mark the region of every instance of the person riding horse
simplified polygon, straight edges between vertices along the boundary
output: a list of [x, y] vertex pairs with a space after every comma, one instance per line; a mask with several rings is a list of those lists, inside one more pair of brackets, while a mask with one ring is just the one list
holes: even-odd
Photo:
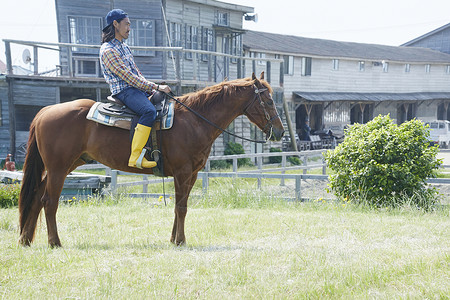
[[128, 45], [123, 42], [128, 38], [130, 31], [130, 21], [126, 12], [120, 9], [113, 9], [106, 16], [106, 20], [107, 26], [103, 29], [102, 38], [102, 45], [100, 51], [100, 60], [105, 80], [109, 84], [112, 95], [120, 100], [130, 109], [140, 116], [133, 137], [131, 147], [131, 154], [129, 158], [128, 166], [139, 168], [152, 168], [156, 166], [156, 162], [148, 160], [144, 158], [145, 152], [144, 148], [150, 135], [152, 127], [156, 117], [156, 110], [153, 104], [149, 100], [147, 94], [151, 94], [154, 91], [161, 91], [167, 93], [171, 91], [169, 85], [158, 85], [145, 79], [135, 63], [134, 58]]

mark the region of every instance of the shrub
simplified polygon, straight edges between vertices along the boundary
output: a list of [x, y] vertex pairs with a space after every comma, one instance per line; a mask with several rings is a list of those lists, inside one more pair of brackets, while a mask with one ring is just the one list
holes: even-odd
[[2, 208], [6, 208], [16, 206], [18, 205], [18, 201], [20, 192], [20, 184], [16, 183], [17, 184], [0, 184], [0, 207]]
[[229, 167], [229, 164], [224, 160], [211, 160], [210, 163], [210, 168], [213, 169], [225, 169]]
[[[237, 143], [232, 142], [228, 142], [226, 146], [224, 153], [226, 155], [245, 154], [245, 152], [242, 145]], [[238, 167], [245, 166], [251, 166], [253, 165], [250, 158], [241, 158], [239, 159], [238, 160]], [[227, 160], [227, 164], [232, 164], [232, 160]]]
[[293, 165], [301, 165], [302, 163], [302, 162], [299, 157], [295, 156], [290, 156], [286, 159]]
[[400, 206], [406, 203], [428, 209], [437, 201], [437, 190], [428, 188], [426, 183], [427, 177], [436, 177], [436, 170], [442, 162], [436, 158], [438, 147], [429, 147], [429, 131], [420, 120], [412, 120], [397, 126], [389, 116], [379, 116], [366, 124], [355, 124], [346, 130], [345, 140], [334, 149], [327, 152], [325, 158], [331, 170], [336, 172], [329, 177], [331, 190], [340, 198], [354, 201], [376, 207], [391, 207]]
[[[281, 163], [282, 161], [282, 157], [280, 156], [272, 156], [274, 157], [269, 157], [269, 163], [273, 164], [277, 163]], [[271, 147], [270, 150], [270, 152], [282, 152], [282, 150], [278, 148], [275, 148]]]

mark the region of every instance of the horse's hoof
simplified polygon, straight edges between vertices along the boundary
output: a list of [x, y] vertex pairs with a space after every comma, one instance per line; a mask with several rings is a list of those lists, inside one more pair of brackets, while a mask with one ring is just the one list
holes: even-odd
[[22, 236], [19, 239], [18, 243], [20, 243], [18, 244], [24, 247], [28, 247], [32, 244], [31, 243], [30, 239], [26, 238]]

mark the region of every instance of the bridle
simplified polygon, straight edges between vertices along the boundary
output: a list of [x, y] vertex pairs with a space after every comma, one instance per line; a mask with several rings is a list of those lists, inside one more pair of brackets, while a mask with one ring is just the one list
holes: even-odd
[[[266, 143], [272, 137], [273, 131], [273, 125], [272, 121], [278, 117], [279, 117], [278, 111], [275, 108], [276, 114], [270, 118], [270, 114], [267, 111], [266, 106], [264, 102], [261, 97], [261, 93], [262, 93], [268, 90], [268, 88], [258, 88], [253, 84], [255, 96], [253, 100], [246, 106], [244, 110], [244, 114], [248, 115], [247, 110], [258, 100], [264, 111], [267, 122], [262, 131], [266, 134], [266, 140], [262, 141], [260, 140], [249, 139], [235, 134], [227, 130], [222, 128], [216, 124], [207, 119], [203, 116], [170, 94], [165, 94], [170, 98], [187, 109], [198, 117], [219, 130], [230, 135], [250, 142], [261, 143]], [[269, 133], [266, 133], [266, 129], [270, 126]]]
[[[248, 114], [247, 110], [252, 106], [253, 106], [257, 99], [258, 101], [259, 99], [259, 104], [262, 106], [267, 122], [262, 131], [267, 134], [266, 135], [266, 143], [272, 137], [273, 131], [273, 125], [272, 121], [277, 118], [279, 118], [279, 115], [277, 109], [275, 109], [275, 115], [271, 117], [266, 108], [266, 105], [262, 99], [261, 94], [268, 90], [268, 88], [259, 88], [254, 84], [253, 84], [255, 95], [255, 97], [251, 103], [244, 109], [244, 112], [247, 116]], [[269, 128], [269, 133], [266, 133], [268, 126]], [[273, 100], [271, 99], [271, 100], [273, 104]]]

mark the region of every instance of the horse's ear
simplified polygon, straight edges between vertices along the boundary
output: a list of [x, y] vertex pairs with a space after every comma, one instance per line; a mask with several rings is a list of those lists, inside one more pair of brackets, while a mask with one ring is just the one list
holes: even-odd
[[260, 80], [264, 80], [264, 71], [262, 71], [260, 75]]
[[257, 79], [254, 72], [252, 74], [252, 80], [256, 80]]

